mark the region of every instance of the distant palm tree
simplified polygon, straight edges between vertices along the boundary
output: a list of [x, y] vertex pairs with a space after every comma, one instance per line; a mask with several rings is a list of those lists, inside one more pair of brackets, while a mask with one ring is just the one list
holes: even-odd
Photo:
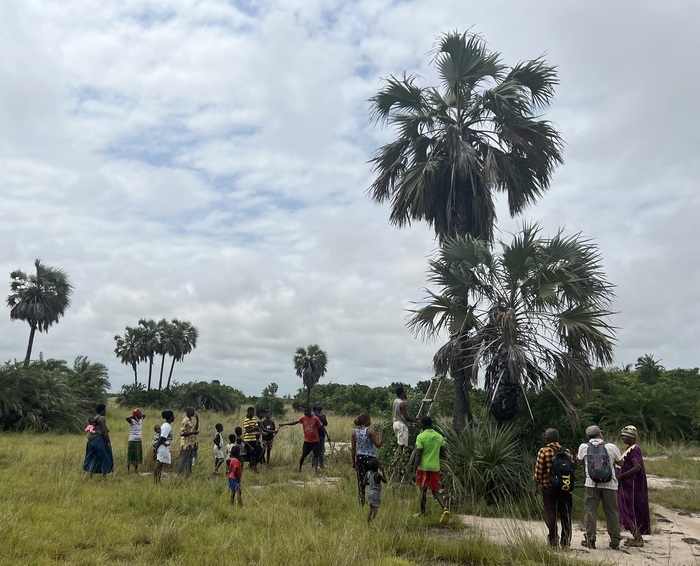
[[[593, 363], [607, 364], [612, 362], [614, 331], [608, 320], [614, 293], [601, 268], [599, 252], [594, 244], [578, 235], [567, 237], [560, 232], [554, 238], [541, 238], [538, 226], [525, 226], [510, 243], [500, 242], [501, 253], [495, 253], [487, 242], [469, 237], [448, 239], [429, 265], [429, 281], [440, 289], [429, 293], [426, 303], [412, 312], [409, 325], [417, 333], [434, 336], [444, 330], [449, 334], [449, 342], [435, 354], [434, 365], [437, 374], [451, 373], [455, 380], [455, 388], [463, 386], [465, 380], [475, 382], [480, 368], [484, 368], [484, 385], [490, 400], [490, 412], [500, 423], [515, 416], [518, 395], [530, 388], [538, 389], [558, 379], [567, 389], [580, 385], [586, 390], [590, 387]], [[468, 414], [455, 411], [453, 425], [458, 431], [464, 427]], [[566, 408], [570, 408], [564, 397], [559, 396]]]
[[165, 359], [166, 355], [171, 355], [173, 358], [173, 363], [178, 354], [180, 345], [177, 341], [175, 325], [165, 319], [161, 319], [157, 324], [157, 331], [158, 343], [156, 349], [156, 353], [161, 356], [161, 362], [159, 380], [159, 391], [163, 386], [163, 375]]
[[10, 309], [10, 319], [15, 320], [23, 320], [30, 324], [30, 334], [25, 359], [25, 364], [29, 363], [36, 331], [42, 332], [46, 331], [63, 316], [70, 303], [73, 287], [69, 282], [68, 276], [63, 270], [43, 265], [40, 260], [35, 259], [35, 273], [28, 275], [19, 269], [11, 272], [11, 292], [6, 301], [7, 305]]
[[434, 61], [441, 87], [420, 87], [416, 75], [392, 76], [370, 101], [375, 120], [395, 129], [397, 138], [379, 149], [372, 160], [377, 177], [369, 189], [370, 197], [377, 203], [389, 201], [391, 205], [390, 222], [400, 228], [416, 220], [425, 220], [433, 228], [438, 239], [469, 235], [491, 242], [496, 218], [494, 199], [495, 191], [506, 193], [510, 216], [518, 215], [548, 190], [553, 170], [562, 162], [562, 140], [556, 129], [539, 115], [549, 106], [558, 82], [555, 69], [540, 58], [508, 67], [501, 62], [499, 52], [490, 52], [481, 38], [473, 34], [452, 32], [444, 35], [436, 45]]
[[152, 378], [152, 373], [154, 358], [158, 344], [157, 323], [152, 319], [139, 319], [137, 328], [138, 334], [138, 344], [139, 356], [143, 361], [148, 361], [149, 367], [147, 390], [151, 390]]
[[176, 319], [172, 319], [170, 341], [171, 349], [169, 353], [172, 357], [172, 361], [167, 383], [166, 389], [170, 389], [171, 380], [174, 368], [175, 362], [182, 362], [185, 355], [189, 354], [197, 347], [198, 335], [198, 328], [188, 321], [183, 321]]
[[293, 358], [293, 363], [297, 376], [302, 378], [304, 386], [307, 390], [307, 405], [310, 405], [311, 390], [314, 386], [326, 372], [327, 366], [327, 354], [316, 344], [311, 344], [305, 349], [302, 347], [298, 347]]
[[127, 326], [123, 337], [115, 334], [114, 338], [116, 345], [114, 352], [118, 359], [124, 364], [132, 366], [136, 386], [138, 383], [137, 364], [141, 361], [138, 330]]

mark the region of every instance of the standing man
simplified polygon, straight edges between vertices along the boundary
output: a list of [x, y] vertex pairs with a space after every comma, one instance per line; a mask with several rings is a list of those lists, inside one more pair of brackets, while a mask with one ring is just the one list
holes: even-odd
[[326, 416], [323, 411], [323, 408], [320, 402], [315, 402], [313, 409], [313, 415], [317, 417], [321, 422], [323, 426], [319, 431], [319, 447], [320, 457], [317, 459], [315, 455], [312, 455], [312, 467], [324, 468], [325, 443], [326, 439], [331, 442], [330, 436], [327, 432], [328, 421]]
[[192, 471], [192, 465], [195, 452], [197, 448], [198, 422], [198, 417], [193, 407], [188, 407], [184, 410], [186, 414], [182, 421], [180, 435], [181, 439], [180, 456], [178, 470], [178, 475], [190, 475]]
[[142, 422], [145, 417], [140, 408], [136, 408], [132, 412], [131, 416], [127, 416], [126, 420], [129, 424], [129, 433], [127, 445], [127, 473], [129, 473], [132, 463], [135, 471], [138, 475], [138, 466], [143, 462], [142, 443]]
[[392, 409], [393, 430], [395, 434], [398, 446], [397, 453], [401, 455], [409, 443], [409, 432], [408, 423], [417, 423], [421, 422], [419, 419], [412, 417], [408, 414], [405, 402], [407, 396], [403, 387], [396, 388], [396, 397], [393, 402]]
[[249, 468], [255, 473], [259, 473], [257, 466], [260, 454], [259, 437], [261, 432], [259, 423], [255, 415], [255, 407], [248, 407], [246, 413], [243, 424], [243, 440], [246, 446], [246, 455], [248, 456]]
[[[279, 429], [285, 426], [293, 426], [297, 424], [303, 424], [304, 440], [302, 454], [299, 463], [299, 472], [301, 472], [304, 460], [312, 451], [318, 462], [320, 458], [319, 439], [319, 431], [323, 426], [320, 420], [314, 415], [309, 407], [305, 407], [303, 415], [299, 420], [280, 424]], [[318, 469], [315, 465], [314, 468], [317, 472]]]
[[432, 419], [426, 416], [420, 420], [423, 431], [418, 436], [416, 440], [416, 450], [413, 470], [416, 477], [417, 484], [421, 489], [421, 498], [420, 503], [421, 515], [425, 515], [426, 509], [427, 490], [430, 489], [434, 498], [443, 509], [440, 524], [449, 524], [451, 514], [439, 489], [440, 477], [440, 459], [445, 457], [445, 441], [443, 436], [433, 429]]
[[609, 549], [617, 550], [621, 541], [617, 495], [618, 481], [614, 473], [613, 464], [622, 465], [621, 453], [615, 444], [607, 443], [603, 440], [601, 431], [598, 426], [592, 425], [585, 430], [589, 441], [580, 445], [577, 456], [579, 465], [583, 465], [586, 473], [584, 498], [585, 512], [584, 525], [585, 537], [581, 544], [585, 547], [595, 550], [597, 514], [599, 505], [602, 501], [608, 533], [610, 537]]
[[[572, 454], [566, 449], [562, 449], [559, 441], [560, 437], [558, 431], [552, 427], [545, 431], [544, 438], [546, 445], [538, 451], [535, 467], [533, 492], [536, 497], [541, 485], [545, 518], [545, 523], [548, 529], [548, 541], [550, 546], [569, 547], [571, 542], [572, 526], [572, 482], [565, 485], [553, 486], [550, 478], [556, 455], [557, 462], [555, 468], [560, 469], [566, 467], [558, 464], [563, 457], [563, 464], [573, 469], [575, 463]], [[557, 525], [557, 516], [561, 523], [561, 541], [558, 540]], [[569, 481], [573, 482], [573, 473], [569, 473]]]

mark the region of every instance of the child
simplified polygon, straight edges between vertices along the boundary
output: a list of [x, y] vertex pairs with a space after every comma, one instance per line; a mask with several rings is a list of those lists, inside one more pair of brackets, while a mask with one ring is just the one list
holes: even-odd
[[264, 460], [263, 460], [269, 467], [270, 463], [270, 455], [273, 444], [274, 436], [276, 432], [276, 426], [271, 417], [271, 413], [269, 410], [264, 413], [264, 418], [261, 423], [264, 431], [265, 431], [262, 436], [262, 444]]
[[231, 459], [231, 453], [232, 449], [236, 444], [236, 434], [229, 434], [228, 438], [229, 442], [226, 446], [225, 451], [226, 460], [225, 462], [226, 466], [226, 470], [228, 470], [230, 465]]
[[215, 425], [216, 433], [213, 440], [214, 444], [214, 448], [215, 468], [213, 474], [215, 475], [219, 475], [218, 471], [220, 467], [224, 462], [224, 449], [222, 432], [223, 430], [223, 426], [220, 422]]
[[243, 438], [243, 431], [242, 427], [235, 427], [235, 431], [236, 437], [235, 444], [239, 446], [240, 452], [239, 461], [244, 462], [247, 460], [248, 451], [246, 449], [246, 444]]
[[97, 425], [97, 421], [95, 417], [92, 417], [88, 419], [88, 426], [83, 430], [88, 433], [88, 434], [89, 439], [92, 435], [93, 439], [95, 434], [96, 434], [95, 427]]
[[376, 517], [381, 500], [382, 483], [388, 483], [382, 466], [377, 458], [371, 458], [368, 462], [367, 466], [369, 470], [366, 475], [365, 479], [365, 483], [369, 488], [368, 496], [369, 508], [369, 513], [367, 519], [368, 524]]
[[152, 445], [153, 459], [155, 462], [156, 458], [156, 452], [159, 442], [160, 437], [161, 429], [160, 425], [156, 424], [155, 426], [154, 424], [154, 435], [152, 441]]
[[240, 449], [238, 445], [234, 445], [231, 451], [231, 461], [229, 467], [229, 487], [231, 490], [231, 504], [235, 506], [236, 493], [239, 506], [243, 507], [242, 500], [241, 486], [242, 470], [241, 463], [238, 458], [240, 455]]

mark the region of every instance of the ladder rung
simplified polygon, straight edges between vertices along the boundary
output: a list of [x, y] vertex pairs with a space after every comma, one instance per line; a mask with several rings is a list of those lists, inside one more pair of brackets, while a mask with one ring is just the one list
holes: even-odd
[[421, 402], [426, 403], [428, 403], [433, 401], [433, 399], [431, 398], [426, 398]]

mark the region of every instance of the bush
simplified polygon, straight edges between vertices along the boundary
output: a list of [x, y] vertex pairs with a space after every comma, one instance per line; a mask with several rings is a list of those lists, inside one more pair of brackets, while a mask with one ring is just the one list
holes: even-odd
[[28, 430], [43, 432], [51, 430], [62, 431], [81, 431], [84, 427], [88, 416], [94, 414], [95, 405], [106, 402], [106, 390], [109, 385], [106, 368], [101, 364], [94, 364], [81, 356], [75, 360], [73, 368], [69, 368], [65, 361], [41, 358], [27, 365], [23, 363], [6, 363], [0, 370], [0, 427], [4, 430], [19, 431]]
[[175, 386], [173, 390], [175, 405], [181, 409], [190, 406], [200, 410], [209, 410], [228, 414], [236, 412], [244, 403], [246, 399], [245, 395], [240, 391], [232, 387], [226, 385], [222, 385], [217, 381], [210, 383], [199, 381]]

